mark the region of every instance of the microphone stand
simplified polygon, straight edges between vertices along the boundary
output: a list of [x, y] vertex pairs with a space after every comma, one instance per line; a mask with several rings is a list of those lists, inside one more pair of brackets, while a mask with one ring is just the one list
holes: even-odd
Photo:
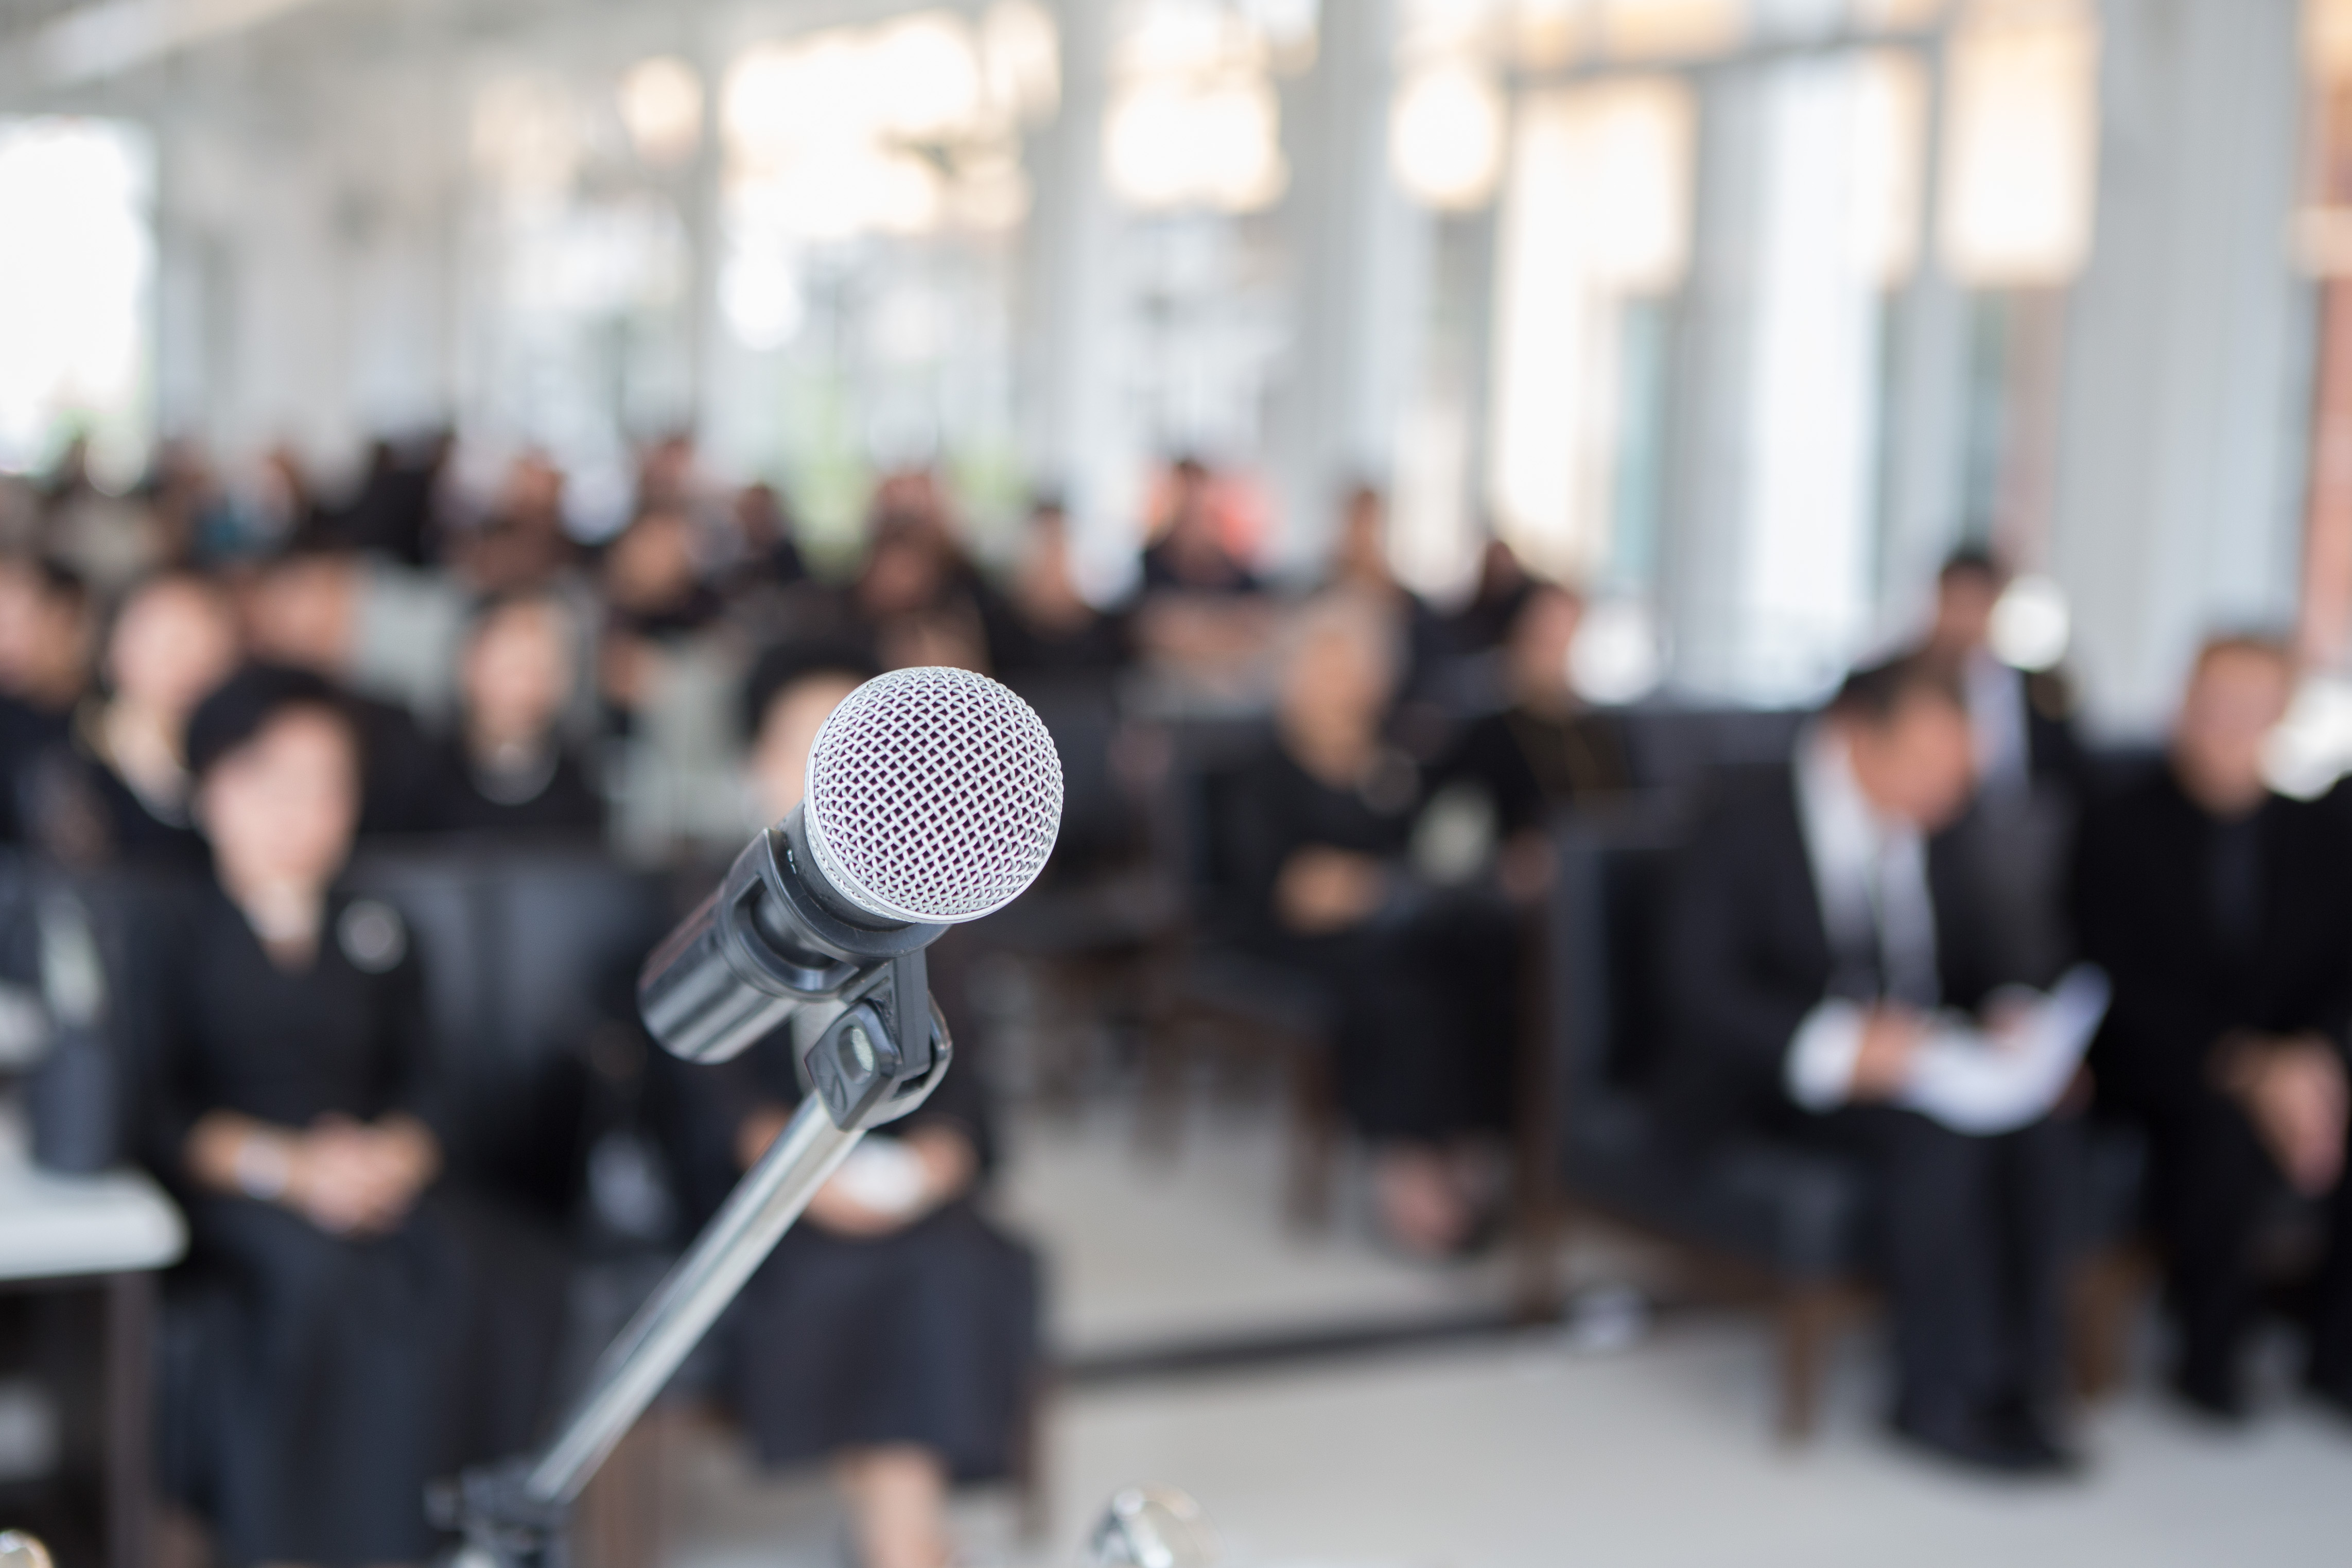
[[[471, 1469], [432, 1489], [427, 1501], [436, 1524], [463, 1535], [468, 1555], [503, 1568], [561, 1568], [569, 1506], [687, 1356], [800, 1216], [816, 1193], [868, 1130], [904, 1116], [925, 1101], [950, 1065], [951, 1045], [944, 1021], [929, 997], [924, 953], [919, 948], [871, 966], [838, 993], [842, 1010], [802, 1058], [809, 1091], [784, 1131], [747, 1173], [701, 1234], [600, 1357], [586, 1388], [554, 1436], [534, 1454]], [[929, 1026], [908, 1030], [909, 1017]]]

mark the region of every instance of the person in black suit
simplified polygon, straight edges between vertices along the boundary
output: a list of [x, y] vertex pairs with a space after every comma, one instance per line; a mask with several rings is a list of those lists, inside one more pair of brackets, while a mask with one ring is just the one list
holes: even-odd
[[2332, 1237], [2315, 1304], [2307, 1374], [2314, 1391], [2352, 1415], [2352, 1198], [2346, 1194], [2347, 1025], [2352, 1025], [2352, 830], [2339, 802], [2302, 803], [2273, 793], [2263, 781], [2263, 745], [2285, 712], [2295, 678], [2290, 653], [2271, 642], [2236, 637], [2210, 642], [2197, 661], [2163, 770], [2087, 814], [2076, 868], [2076, 903], [2084, 950], [2112, 975], [2116, 999], [2092, 1057], [2102, 1097], [2144, 1121], [2152, 1138], [2155, 1223], [2170, 1256], [2170, 1298], [2183, 1333], [2173, 1386], [2196, 1408], [2228, 1420], [2245, 1414], [2242, 1353], [2258, 1306], [2252, 1256], [2261, 1211], [2284, 1184], [2333, 1206]]
[[1937, 661], [1916, 656], [1855, 672], [1801, 739], [1793, 763], [1727, 788], [1694, 847], [1670, 910], [1667, 1101], [1696, 1153], [1719, 1140], [1755, 1131], [1853, 1151], [1870, 1163], [1881, 1225], [1880, 1259], [1893, 1308], [1898, 1388], [1893, 1423], [1899, 1436], [1955, 1461], [2016, 1474], [2063, 1470], [2072, 1463], [2046, 1418], [2058, 1373], [2071, 1129], [2053, 1118], [1998, 1136], [1969, 1136], [1893, 1103], [1906, 1089], [1933, 1010], [1979, 1011], [2005, 984], [2037, 981], [2006, 948], [2008, 928], [1968, 837], [1944, 832], [1964, 815], [1975, 781], [1970, 728], [1958, 683]]
[[2011, 579], [2006, 566], [1988, 550], [1970, 547], [1951, 553], [1938, 573], [1935, 617], [1922, 651], [1946, 663], [1960, 679], [1976, 739], [1979, 790], [1989, 797], [2021, 797], [2037, 789], [2053, 788], [2070, 795], [2080, 789], [2084, 763], [2084, 751], [2072, 725], [2074, 698], [2070, 683], [2057, 669], [2024, 670], [2006, 663], [1990, 647], [1993, 615]]

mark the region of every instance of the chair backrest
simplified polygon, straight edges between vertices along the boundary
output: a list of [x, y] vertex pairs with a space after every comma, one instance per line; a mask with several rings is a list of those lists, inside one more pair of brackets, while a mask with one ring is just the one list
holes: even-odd
[[1622, 710], [1614, 715], [1633, 784], [1640, 789], [1685, 787], [1697, 784], [1724, 768], [1783, 762], [1792, 752], [1798, 731], [1810, 715], [1810, 710], [1645, 707]]
[[1661, 940], [1666, 907], [1692, 819], [1691, 797], [1683, 792], [1662, 793], [1565, 818], [1555, 834], [1556, 870], [1551, 900], [1550, 940], [1554, 1087], [1565, 1113], [1578, 1096], [1640, 1089], [1651, 1081], [1661, 1052], [1665, 987]]
[[1196, 935], [1221, 932], [1251, 912], [1241, 906], [1243, 891], [1235, 834], [1243, 773], [1273, 741], [1265, 721], [1216, 721], [1170, 725], [1165, 734], [1166, 767], [1153, 813], [1152, 858], [1183, 904], [1186, 921]]
[[410, 925], [425, 967], [428, 1005], [453, 1093], [451, 1167], [471, 1179], [558, 1212], [578, 1195], [584, 1157], [593, 1054], [620, 1031], [636, 1047], [634, 981], [644, 954], [661, 934], [668, 902], [659, 878], [619, 865], [596, 850], [449, 843], [369, 852], [352, 869], [351, 882], [397, 907]]

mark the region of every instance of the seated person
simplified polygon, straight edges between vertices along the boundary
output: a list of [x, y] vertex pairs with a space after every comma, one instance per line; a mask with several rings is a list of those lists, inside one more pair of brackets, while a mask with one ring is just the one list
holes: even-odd
[[236, 675], [195, 710], [186, 742], [194, 813], [211, 846], [215, 875], [191, 889], [142, 948], [146, 1158], [182, 1199], [192, 1234], [191, 1263], [223, 1290], [222, 1314], [207, 1318], [191, 1451], [203, 1474], [188, 1478], [227, 1563], [381, 1564], [424, 1562], [436, 1544], [423, 1510], [425, 1483], [460, 1465], [522, 1447], [539, 1406], [562, 1290], [510, 1237], [491, 1235], [446, 1192], [437, 1085], [418, 958], [395, 911], [337, 888], [360, 812], [356, 730], [330, 685], [310, 673], [261, 668]]
[[459, 668], [460, 710], [457, 732], [440, 747], [436, 784], [423, 815], [427, 830], [595, 837], [604, 830], [604, 805], [560, 730], [576, 692], [579, 641], [568, 605], [550, 594], [492, 598], [478, 611], [462, 650]]
[[1963, 549], [1948, 558], [1938, 574], [1934, 621], [1922, 651], [1943, 662], [1961, 679], [1976, 735], [1980, 792], [1999, 802], [2023, 795], [2035, 786], [2048, 785], [2069, 793], [2080, 785], [2084, 758], [2071, 724], [2072, 696], [2065, 679], [2055, 671], [2025, 671], [2007, 664], [1991, 649], [1990, 634], [1994, 612], [2010, 583], [2008, 571], [1993, 554], [1981, 549]]
[[89, 593], [80, 578], [66, 567], [47, 561], [0, 558], [0, 842], [24, 842], [45, 814], [39, 790], [58, 751], [68, 742], [72, 712], [87, 692], [92, 624]]
[[1255, 574], [1231, 551], [1222, 532], [1223, 513], [1216, 503], [1215, 475], [1198, 458], [1185, 457], [1173, 463], [1170, 479], [1171, 493], [1163, 525], [1142, 556], [1143, 589], [1148, 594], [1223, 595], [1256, 593], [1261, 585]]
[[[732, 1392], [761, 1459], [772, 1467], [827, 1458], [851, 1508], [857, 1560], [875, 1568], [936, 1568], [950, 1560], [945, 1507], [950, 1484], [1007, 1475], [1037, 1358], [1038, 1278], [1033, 1255], [992, 1226], [973, 1202], [992, 1163], [983, 1080], [962, 1034], [956, 1064], [921, 1110], [869, 1137], [746, 1287], [725, 1331]], [[803, 648], [763, 658], [751, 690], [759, 721], [749, 765], [763, 819], [779, 821], [802, 799], [808, 752], [825, 716], [872, 671], [849, 654]], [[803, 1092], [791, 1028], [722, 1067], [693, 1072], [687, 1091], [702, 1102], [709, 1148], [723, 1152], [727, 1179], [753, 1163], [785, 1126]], [[952, 998], [941, 993], [941, 1009], [959, 1024]]]
[[365, 768], [360, 834], [369, 836], [416, 831], [431, 791], [431, 750], [414, 715], [404, 706], [352, 691], [362, 590], [362, 567], [349, 556], [306, 551], [278, 557], [243, 585], [246, 650], [257, 660], [314, 673], [340, 688], [341, 705], [356, 725]]
[[1549, 871], [1550, 851], [1545, 830], [1555, 812], [1628, 787], [1628, 768], [1617, 732], [1587, 704], [1570, 681], [1570, 652], [1583, 619], [1584, 601], [1574, 590], [1548, 583], [1530, 589], [1511, 626], [1503, 651], [1507, 706], [1471, 723], [1438, 772], [1444, 784], [1467, 784], [1483, 794], [1492, 813], [1496, 833], [1508, 843], [1502, 867], [1508, 885], [1517, 892], [1540, 890]]
[[1375, 1147], [1379, 1214], [1389, 1238], [1416, 1256], [1446, 1257], [1473, 1242], [1490, 1203], [1487, 1136], [1508, 1127], [1513, 1052], [1512, 926], [1500, 907], [1437, 896], [1414, 881], [1405, 863], [1423, 795], [1422, 777], [1408, 757], [1382, 740], [1403, 658], [1395, 623], [1385, 605], [1336, 594], [1311, 602], [1292, 624], [1278, 695], [1275, 745], [1238, 777], [1234, 790], [1233, 860], [1247, 910], [1248, 943], [1264, 956], [1312, 976], [1327, 993], [1335, 1016], [1339, 1100], [1359, 1132]]
[[78, 709], [73, 736], [71, 802], [58, 801], [41, 837], [50, 848], [74, 864], [114, 863], [186, 869], [203, 866], [205, 847], [189, 816], [189, 781], [183, 747], [187, 721], [196, 704], [232, 672], [239, 658], [239, 635], [233, 606], [221, 588], [201, 575], [173, 574], [151, 579], [131, 590], [118, 610], [103, 652], [106, 693]]
[[1123, 611], [1103, 612], [1087, 601], [1077, 589], [1067, 513], [1058, 498], [1040, 498], [1031, 510], [1025, 548], [1008, 594], [982, 600], [992, 664], [1004, 679], [1018, 684], [1028, 679], [1076, 678], [1109, 681], [1133, 656], [1129, 617]]
[[1915, 658], [1857, 671], [1801, 738], [1792, 765], [1729, 785], [1694, 846], [1671, 910], [1666, 945], [1670, 1045], [1662, 1088], [1681, 1131], [1700, 1156], [1717, 1141], [1755, 1132], [1855, 1152], [1869, 1163], [1880, 1225], [1879, 1261], [1892, 1301], [1896, 1363], [1895, 1431], [1927, 1449], [1967, 1464], [2016, 1473], [2058, 1470], [2069, 1463], [2049, 1428], [2045, 1403], [2057, 1393], [2071, 1126], [2048, 1115], [2002, 1135], [1969, 1136], [1891, 1102], [1905, 1095], [1936, 1009], [1979, 1011], [2008, 984], [2041, 981], [2004, 951], [2007, 927], [1964, 838], [1940, 833], [1965, 812], [1974, 785], [1969, 720], [1958, 686], [1939, 665]]
[[2352, 841], [2338, 802], [2302, 803], [2273, 794], [2263, 782], [2263, 744], [2286, 711], [2296, 673], [2284, 646], [2235, 637], [2209, 643], [2199, 657], [2174, 731], [2168, 766], [2137, 786], [2085, 811], [2076, 872], [2077, 914], [2084, 953], [2111, 974], [2115, 1003], [2092, 1058], [2102, 1098], [2144, 1121], [2152, 1136], [2154, 1220], [2169, 1256], [2171, 1304], [2183, 1333], [2173, 1384], [2194, 1407], [2227, 1419], [2245, 1414], [2242, 1355], [2258, 1310], [2253, 1253], [2263, 1207], [2282, 1185], [2332, 1202], [2336, 1216], [2313, 1326], [2307, 1375], [2314, 1391], [2352, 1413], [2352, 1203], [2347, 1195], [2347, 1022], [2352, 1022]]

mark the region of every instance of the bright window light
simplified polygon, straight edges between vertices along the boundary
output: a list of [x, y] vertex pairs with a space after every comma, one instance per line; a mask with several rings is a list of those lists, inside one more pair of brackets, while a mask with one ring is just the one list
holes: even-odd
[[1449, 60], [1416, 68], [1400, 87], [1392, 111], [1391, 130], [1391, 160], [1399, 183], [1415, 200], [1435, 208], [1461, 211], [1482, 207], [1491, 195], [1500, 172], [1506, 138], [1506, 109], [1501, 93], [1489, 75], [1467, 60]]
[[152, 427], [149, 406], [149, 306], [153, 262], [152, 148], [141, 130], [115, 121], [38, 117], [0, 122], [0, 229], [13, 237], [0, 244], [0, 468], [23, 470], [47, 462], [76, 430], [90, 435], [93, 470], [107, 482], [125, 486], [143, 468]]
[[1279, 200], [1289, 180], [1281, 145], [1279, 109], [1274, 86], [1275, 44], [1256, 13], [1205, 0], [1135, 0], [1114, 51], [1114, 87], [1104, 126], [1103, 163], [1111, 188], [1128, 205], [1148, 210], [1207, 209], [1238, 213], [1263, 210]]
[[693, 155], [700, 142], [704, 99], [700, 77], [688, 63], [674, 57], [661, 56], [640, 60], [623, 79], [617, 99], [622, 118], [643, 161], [656, 167], [676, 166]]
[[2047, 286], [2066, 281], [2078, 272], [2089, 251], [2095, 205], [2096, 36], [2093, 20], [2072, 5], [2044, 5], [1992, 8], [1985, 19], [1964, 26], [1952, 38], [1949, 70], [1949, 113], [1941, 229], [1945, 259], [1957, 277], [1979, 287]]
[[1591, 570], [1606, 540], [1619, 433], [1617, 325], [1623, 299], [1672, 291], [1686, 268], [1694, 115], [1687, 88], [1670, 81], [1632, 80], [1541, 95], [1525, 103], [1516, 129], [1498, 263], [1493, 437], [1487, 489], [1497, 521], [1515, 545], [1547, 572], [1576, 575]]

